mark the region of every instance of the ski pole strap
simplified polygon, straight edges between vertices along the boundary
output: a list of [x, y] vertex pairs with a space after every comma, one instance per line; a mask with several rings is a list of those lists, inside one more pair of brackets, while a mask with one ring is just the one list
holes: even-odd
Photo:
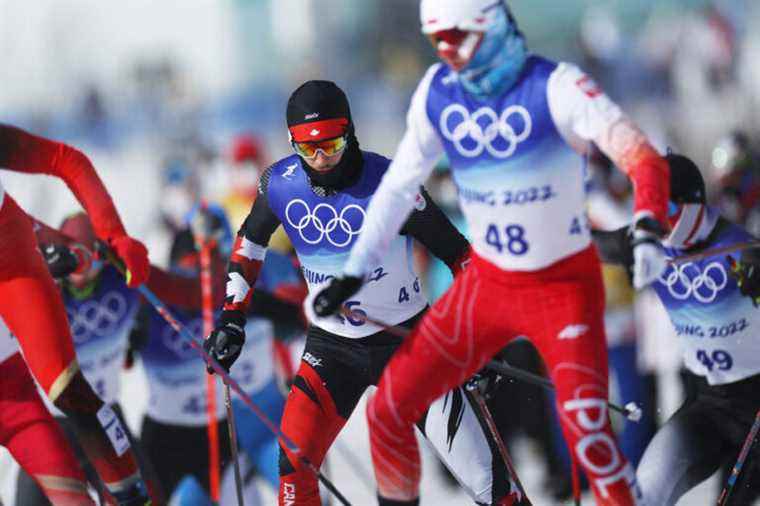
[[[229, 386], [254, 413], [268, 429], [272, 433], [317, 476], [318, 480], [338, 499], [343, 506], [351, 506], [351, 504], [340, 492], [301, 451], [294, 441], [281, 431], [244, 391], [235, 379], [231, 377], [223, 367], [211, 356], [205, 351], [202, 345], [171, 313], [159, 298], [145, 285], [140, 285], [136, 288], [167, 322], [202, 358], [207, 365]], [[112, 265], [125, 276], [126, 270], [124, 265], [111, 249], [100, 243], [100, 249]]]

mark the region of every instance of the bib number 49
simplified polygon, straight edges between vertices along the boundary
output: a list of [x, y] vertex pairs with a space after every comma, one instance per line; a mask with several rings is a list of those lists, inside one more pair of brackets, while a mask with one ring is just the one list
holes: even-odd
[[513, 255], [520, 256], [526, 254], [529, 249], [529, 245], [525, 237], [525, 230], [523, 226], [515, 224], [506, 225], [502, 230], [496, 224], [490, 224], [486, 231], [485, 242], [497, 250], [500, 254], [505, 252], [505, 251]]
[[733, 365], [733, 360], [730, 354], [723, 350], [716, 350], [712, 351], [706, 350], [697, 350], [696, 358], [711, 372], [715, 369], [726, 371], [731, 369]]

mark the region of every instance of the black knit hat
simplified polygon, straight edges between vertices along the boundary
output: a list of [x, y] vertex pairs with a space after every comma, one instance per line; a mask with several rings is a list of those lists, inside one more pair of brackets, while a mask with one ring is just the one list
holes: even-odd
[[315, 141], [338, 137], [347, 133], [351, 128], [352, 124], [350, 108], [346, 94], [332, 81], [311, 80], [304, 83], [292, 93], [288, 101], [286, 114], [287, 124], [292, 140], [299, 142]]
[[699, 169], [691, 159], [679, 154], [670, 153], [665, 157], [669, 164], [670, 174], [670, 200], [675, 203], [679, 204], [684, 203], [693, 203], [704, 204], [706, 201], [706, 193], [704, 180]]

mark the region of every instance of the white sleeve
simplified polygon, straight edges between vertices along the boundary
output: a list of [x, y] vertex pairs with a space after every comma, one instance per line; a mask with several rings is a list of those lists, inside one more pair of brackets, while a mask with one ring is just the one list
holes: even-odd
[[444, 151], [443, 147], [437, 134], [427, 115], [426, 106], [430, 84], [440, 65], [434, 65], [428, 71], [418, 86], [412, 99], [407, 116], [407, 129], [400, 143], [395, 156], [370, 202], [362, 231], [352, 250], [344, 269], [344, 274], [360, 277], [370, 268], [380, 264], [384, 253], [394, 236], [397, 235], [412, 209], [419, 187], [428, 177]]
[[559, 132], [572, 148], [581, 153], [585, 153], [588, 148], [588, 142], [592, 141], [619, 167], [627, 173], [633, 154], [639, 152], [642, 147], [650, 147], [646, 137], [627, 115], [604, 92], [591, 77], [574, 65], [563, 62], [559, 64], [550, 77], [547, 90], [547, 97], [551, 113]]

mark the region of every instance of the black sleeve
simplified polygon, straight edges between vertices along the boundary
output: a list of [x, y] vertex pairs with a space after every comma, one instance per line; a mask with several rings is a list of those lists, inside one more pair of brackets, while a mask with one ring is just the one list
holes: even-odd
[[632, 247], [630, 241], [629, 228], [628, 226], [612, 231], [592, 230], [592, 239], [596, 245], [603, 263], [615, 264], [624, 266], [627, 268], [633, 264], [633, 256]]
[[275, 323], [288, 324], [298, 323], [301, 307], [298, 305], [293, 304], [284, 301], [278, 298], [273, 294], [256, 289], [255, 296], [252, 298], [248, 308], [248, 314], [252, 316], [258, 316], [273, 320]]
[[237, 236], [243, 236], [254, 243], [263, 246], [267, 246], [272, 235], [280, 224], [280, 220], [270, 208], [268, 200], [268, 186], [271, 173], [272, 167], [268, 167], [262, 174], [259, 180], [257, 197], [249, 214], [242, 225]]
[[130, 332], [128, 340], [128, 351], [131, 353], [139, 353], [148, 344], [150, 337], [149, 333], [150, 323], [150, 313], [153, 309], [146, 304], [141, 304], [134, 320], [133, 326]]
[[417, 240], [423, 245], [435, 256], [450, 266], [466, 254], [470, 245], [466, 238], [460, 233], [443, 212], [430, 197], [425, 188], [421, 186], [420, 194], [424, 201], [424, 206], [417, 206], [423, 209], [415, 208], [403, 226], [400, 233], [405, 235], [409, 235]]

